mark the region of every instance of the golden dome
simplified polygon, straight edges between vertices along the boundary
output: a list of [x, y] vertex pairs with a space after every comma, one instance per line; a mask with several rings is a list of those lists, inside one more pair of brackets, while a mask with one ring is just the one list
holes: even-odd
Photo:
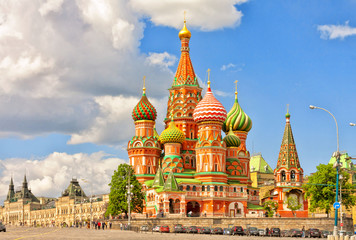
[[179, 33], [179, 37], [180, 39], [185, 38], [186, 38], [190, 39], [191, 37], [191, 32], [187, 29], [186, 25], [186, 21], [184, 21], [184, 25], [182, 29]]

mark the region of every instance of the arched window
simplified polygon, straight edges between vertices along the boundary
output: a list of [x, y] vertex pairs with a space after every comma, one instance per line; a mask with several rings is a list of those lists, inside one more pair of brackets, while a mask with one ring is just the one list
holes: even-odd
[[190, 186], [188, 184], [186, 187], [186, 191], [190, 191]]
[[295, 171], [293, 169], [291, 172], [291, 179], [294, 180], [295, 178]]
[[235, 188], [234, 186], [233, 191], [236, 192], [236, 187]]
[[191, 165], [194, 169], [196, 166], [196, 161], [195, 157], [192, 157], [191, 161]]
[[179, 190], [182, 191], [183, 191], [183, 186], [179, 186]]
[[207, 186], [207, 191], [210, 192], [210, 186]]
[[218, 191], [218, 186], [214, 186], [214, 191]]
[[247, 189], [247, 194], [249, 194], [249, 189]]
[[192, 189], [192, 191], [196, 191], [196, 186], [193, 186]]
[[223, 186], [220, 186], [220, 190], [222, 193], [223, 189]]
[[202, 191], [205, 191], [205, 186], [202, 186]]
[[243, 187], [241, 187], [240, 190], [240, 192], [243, 192]]
[[284, 181], [286, 180], [286, 176], [285, 171], [281, 171], [281, 180]]

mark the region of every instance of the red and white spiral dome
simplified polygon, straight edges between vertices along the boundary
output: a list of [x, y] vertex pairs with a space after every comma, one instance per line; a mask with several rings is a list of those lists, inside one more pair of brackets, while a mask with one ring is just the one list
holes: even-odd
[[200, 122], [209, 121], [213, 121], [224, 122], [227, 116], [227, 113], [225, 109], [221, 103], [216, 99], [211, 91], [210, 87], [209, 86], [207, 92], [204, 97], [198, 104], [194, 110], [193, 115], [194, 121], [198, 123]]

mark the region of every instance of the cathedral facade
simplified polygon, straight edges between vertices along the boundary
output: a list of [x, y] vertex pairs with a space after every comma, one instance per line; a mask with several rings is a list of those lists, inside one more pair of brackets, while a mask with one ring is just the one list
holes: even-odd
[[[147, 99], [145, 85], [142, 97], [134, 109], [132, 115], [135, 126], [135, 134], [129, 142], [127, 147], [130, 164], [133, 168], [137, 179], [143, 184], [145, 195], [145, 204], [144, 213], [151, 217], [163, 215], [196, 216], [229, 216], [233, 217], [254, 216], [262, 216], [264, 211], [259, 205], [259, 189], [251, 186], [250, 173], [250, 154], [246, 147], [246, 141], [248, 133], [252, 127], [252, 121], [242, 109], [237, 99], [237, 90], [235, 94], [235, 99], [231, 110], [227, 113], [224, 107], [215, 97], [209, 80], [206, 94], [202, 96], [202, 89], [199, 85], [189, 54], [190, 50], [189, 45], [191, 34], [184, 21], [183, 29], [179, 33], [181, 44], [181, 55], [179, 63], [172, 85], [169, 89], [166, 117], [164, 121], [166, 126], [165, 130], [159, 135], [155, 128], [155, 122], [157, 115], [155, 108]], [[221, 135], [223, 130], [227, 136]]]

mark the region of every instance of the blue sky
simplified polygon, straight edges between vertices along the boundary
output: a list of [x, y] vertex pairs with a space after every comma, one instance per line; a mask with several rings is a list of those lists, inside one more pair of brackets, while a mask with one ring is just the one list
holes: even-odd
[[180, 57], [180, 42], [178, 36], [183, 20], [183, 11], [187, 10], [187, 27], [192, 33], [190, 52], [195, 72], [204, 86], [206, 82], [206, 71], [210, 67], [213, 93], [229, 111], [234, 99], [234, 80], [238, 80], [238, 96], [240, 105], [253, 121], [253, 126], [248, 136], [247, 146], [250, 153], [261, 153], [273, 169], [276, 165], [285, 124], [286, 105], [289, 104], [292, 128], [302, 168], [307, 175], [314, 171], [319, 163], [327, 163], [336, 147], [336, 130], [333, 118], [324, 111], [308, 109], [311, 104], [328, 109], [334, 114], [339, 124], [340, 150], [348, 152], [352, 156], [356, 156], [356, 127], [349, 126], [349, 122], [356, 122], [356, 83], [356, 1], [247, 1], [243, 0], [209, 1], [172, 1], [168, 2], [155, 0], [107, 1], [57, 1], [40, 1], [34, 4], [1, 3], [0, 14], [0, 112], [2, 117], [0, 121], [0, 174], [1, 198], [5, 197], [10, 176], [14, 175], [15, 185], [20, 184], [26, 171], [32, 191], [37, 195], [56, 196], [69, 184], [70, 178], [91, 179], [95, 193], [108, 192], [107, 184], [117, 165], [128, 160], [126, 149], [127, 142], [134, 134], [131, 113], [141, 94], [142, 78], [146, 74], [147, 95], [158, 111], [157, 129], [162, 132], [168, 92]]

